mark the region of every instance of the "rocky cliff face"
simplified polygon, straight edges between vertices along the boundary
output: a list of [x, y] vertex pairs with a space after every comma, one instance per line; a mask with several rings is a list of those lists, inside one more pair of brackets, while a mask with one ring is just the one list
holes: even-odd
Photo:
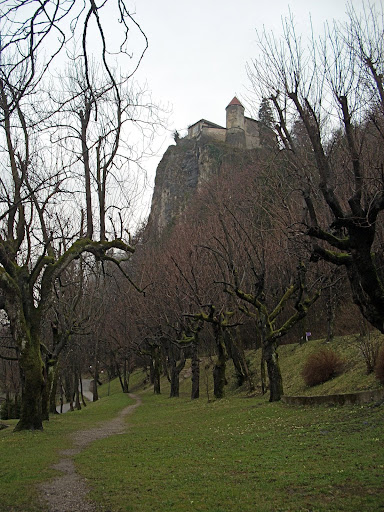
[[219, 175], [223, 167], [230, 162], [233, 166], [236, 160], [239, 165], [239, 156], [244, 162], [244, 154], [251, 152], [244, 150], [238, 150], [223, 143], [192, 139], [179, 139], [177, 144], [168, 148], [157, 168], [154, 191], [148, 225], [150, 235], [157, 238], [168, 228], [172, 226], [188, 202], [199, 187], [206, 183], [215, 175]]
[[159, 238], [166, 228], [172, 225], [187, 203], [202, 182], [218, 171], [219, 163], [208, 156], [209, 146], [200, 144], [196, 140], [180, 139], [177, 144], [169, 147], [165, 153], [157, 168], [154, 191], [152, 199], [151, 210], [148, 223], [151, 234]]

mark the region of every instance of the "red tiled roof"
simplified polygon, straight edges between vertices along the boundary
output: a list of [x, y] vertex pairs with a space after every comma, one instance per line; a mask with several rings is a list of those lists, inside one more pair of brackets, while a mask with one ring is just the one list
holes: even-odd
[[243, 106], [239, 100], [238, 100], [236, 96], [232, 99], [232, 100], [228, 105], [228, 106], [237, 105]]

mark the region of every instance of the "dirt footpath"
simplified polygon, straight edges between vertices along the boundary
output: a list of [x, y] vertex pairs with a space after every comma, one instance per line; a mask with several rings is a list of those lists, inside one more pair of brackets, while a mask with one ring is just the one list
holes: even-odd
[[76, 471], [73, 458], [94, 441], [125, 432], [125, 427], [124, 418], [133, 412], [141, 403], [141, 399], [137, 395], [130, 394], [129, 396], [137, 402], [125, 408], [113, 419], [107, 422], [102, 423], [96, 428], [77, 432], [73, 434], [73, 438], [74, 448], [60, 452], [61, 460], [51, 468], [61, 471], [64, 474], [44, 483], [40, 486], [41, 496], [41, 501], [44, 509], [48, 506], [49, 512], [99, 512], [97, 506], [88, 499], [89, 490], [86, 479], [82, 478]]

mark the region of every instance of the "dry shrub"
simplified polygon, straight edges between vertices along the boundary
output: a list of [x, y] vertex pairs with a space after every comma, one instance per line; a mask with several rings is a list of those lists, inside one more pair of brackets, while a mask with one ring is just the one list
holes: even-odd
[[305, 363], [302, 372], [302, 376], [307, 386], [314, 386], [325, 382], [342, 373], [344, 365], [344, 363], [339, 355], [331, 349], [327, 348], [323, 348], [317, 352], [310, 354]]
[[372, 328], [364, 318], [360, 325], [360, 332], [359, 336], [355, 338], [356, 340], [357, 346], [365, 361], [367, 374], [374, 372], [377, 358], [382, 342], [382, 337], [380, 334], [379, 336], [372, 331]]
[[379, 351], [376, 359], [375, 372], [377, 378], [380, 382], [380, 383], [384, 385], [384, 344]]

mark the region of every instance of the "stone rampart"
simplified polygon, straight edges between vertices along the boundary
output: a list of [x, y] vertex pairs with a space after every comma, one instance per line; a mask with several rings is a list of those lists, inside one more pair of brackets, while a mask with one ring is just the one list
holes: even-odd
[[282, 402], [291, 405], [361, 405], [372, 402], [376, 402], [384, 400], [384, 388], [364, 391], [361, 392], [338, 394], [315, 396], [282, 396]]

